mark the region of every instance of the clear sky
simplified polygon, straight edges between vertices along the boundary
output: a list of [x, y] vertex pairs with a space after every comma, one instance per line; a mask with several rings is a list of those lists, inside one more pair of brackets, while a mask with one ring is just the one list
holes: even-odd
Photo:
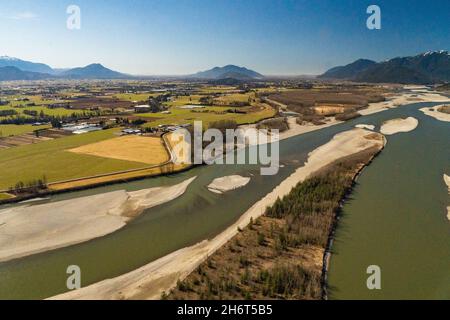
[[[148, 0], [0, 0], [0, 54], [49, 64], [53, 67], [67, 67], [82, 66], [96, 62], [118, 71], [136, 74], [187, 74], [217, 66], [234, 64], [248, 67], [264, 74], [317, 74], [333, 66], [349, 63], [358, 58], [368, 58], [378, 61], [399, 56], [413, 55], [430, 50], [450, 50], [450, 0], [369, 0]], [[382, 30], [370, 30], [366, 29], [367, 7], [372, 4], [380, 5], [382, 15]], [[65, 9], [71, 4], [77, 4], [81, 10], [81, 29], [75, 31], [66, 29], [67, 14]]]

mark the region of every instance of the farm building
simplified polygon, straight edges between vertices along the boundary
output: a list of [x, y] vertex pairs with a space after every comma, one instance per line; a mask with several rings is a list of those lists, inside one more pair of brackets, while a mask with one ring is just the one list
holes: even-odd
[[151, 107], [148, 105], [138, 105], [134, 107], [135, 112], [138, 113], [146, 113], [151, 111]]
[[124, 129], [123, 128], [122, 133], [127, 135], [136, 134], [140, 134], [142, 130], [138, 129], [126, 128], [128, 129]]

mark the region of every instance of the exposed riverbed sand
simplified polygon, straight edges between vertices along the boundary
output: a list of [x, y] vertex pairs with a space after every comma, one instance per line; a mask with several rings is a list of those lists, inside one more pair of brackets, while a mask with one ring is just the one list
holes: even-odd
[[375, 128], [375, 126], [374, 125], [364, 124], [359, 124], [354, 126], [357, 128], [366, 129], [373, 131]]
[[203, 241], [193, 246], [181, 249], [129, 273], [99, 282], [84, 288], [53, 297], [53, 299], [159, 299], [162, 293], [170, 291], [176, 284], [178, 279], [183, 279], [210, 255], [236, 235], [239, 228], [244, 228], [249, 222], [251, 218], [256, 219], [264, 213], [267, 206], [272, 205], [278, 197], [283, 197], [289, 193], [294, 186], [315, 172], [339, 159], [373, 147], [383, 148], [386, 139], [380, 134], [362, 129], [355, 129], [337, 134], [331, 141], [310, 153], [307, 161], [304, 166], [298, 169], [271, 192], [255, 204], [241, 216], [239, 220], [213, 239]]
[[0, 262], [36, 253], [80, 243], [94, 238], [103, 236], [122, 228], [129, 220], [138, 215], [145, 209], [173, 200], [183, 194], [189, 185], [195, 178], [191, 178], [175, 186], [153, 188], [132, 192], [122, 190], [96, 195], [37, 205], [26, 205], [0, 210]]
[[412, 131], [416, 129], [419, 123], [418, 120], [412, 117], [409, 117], [405, 119], [398, 118], [400, 119], [397, 119], [389, 120], [383, 123], [381, 127], [380, 132], [385, 135], [392, 135], [398, 133], [404, 132], [408, 132]]
[[[450, 176], [449, 176], [445, 174], [444, 175], [444, 181], [447, 185], [448, 187], [448, 191], [450, 195]], [[448, 211], [447, 216], [448, 220], [450, 220], [450, 206], [447, 207], [447, 213]]]
[[[405, 105], [413, 103], [426, 102], [442, 102], [449, 101], [450, 99], [447, 97], [438, 93], [429, 91], [427, 92], [419, 91], [421, 92], [408, 92], [397, 95], [390, 98], [385, 101], [370, 104], [366, 109], [361, 110], [357, 111], [362, 115], [367, 115], [383, 111]], [[407, 89], [407, 87], [404, 88]]]
[[249, 183], [251, 178], [247, 177], [243, 177], [238, 175], [230, 175], [232, 176], [228, 176], [215, 179], [208, 185], [208, 189], [212, 192], [221, 194], [222, 193], [233, 190], [243, 187]]
[[439, 111], [439, 108], [444, 106], [445, 105], [441, 105], [437, 106], [429, 108], [421, 108], [420, 111], [421, 111], [425, 114], [434, 118], [441, 121], [450, 122], [450, 114], [442, 112]]

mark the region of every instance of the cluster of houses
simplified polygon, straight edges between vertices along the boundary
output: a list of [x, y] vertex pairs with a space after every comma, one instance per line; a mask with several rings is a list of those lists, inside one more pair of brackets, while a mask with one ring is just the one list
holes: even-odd
[[[160, 125], [156, 127], [150, 128], [146, 128], [145, 132], [158, 133], [166, 133], [171, 132], [185, 128], [187, 128], [191, 126], [191, 124], [183, 124], [181, 125]], [[126, 128], [121, 131], [122, 135], [139, 135], [143, 133], [143, 130], [142, 130], [138, 128]]]

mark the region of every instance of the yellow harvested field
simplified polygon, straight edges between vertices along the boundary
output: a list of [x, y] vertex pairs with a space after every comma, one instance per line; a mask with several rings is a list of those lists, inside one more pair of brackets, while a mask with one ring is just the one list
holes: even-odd
[[343, 105], [321, 105], [314, 107], [316, 114], [325, 115], [325, 116], [330, 115], [332, 115], [345, 112], [345, 106]]
[[137, 162], [153, 165], [161, 164], [168, 161], [170, 158], [168, 153], [161, 138], [155, 137], [148, 137], [131, 135], [114, 138], [68, 150], [75, 153], [115, 159]]

